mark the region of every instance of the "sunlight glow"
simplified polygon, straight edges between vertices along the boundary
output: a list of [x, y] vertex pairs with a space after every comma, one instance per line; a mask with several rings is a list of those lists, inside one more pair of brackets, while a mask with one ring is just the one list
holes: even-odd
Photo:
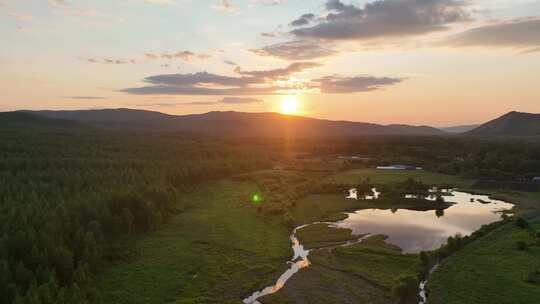
[[296, 96], [285, 96], [281, 102], [281, 113], [289, 115], [297, 114], [299, 109], [299, 104], [298, 100]]

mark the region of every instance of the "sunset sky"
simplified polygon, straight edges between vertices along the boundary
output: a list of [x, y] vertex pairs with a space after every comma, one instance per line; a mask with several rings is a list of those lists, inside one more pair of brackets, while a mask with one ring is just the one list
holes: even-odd
[[153, 110], [174, 114], [184, 114], [231, 110], [251, 112], [282, 111], [283, 100], [298, 100], [296, 114], [329, 119], [441, 126], [447, 126], [483, 122], [510, 111], [540, 112], [540, 0], [385, 0], [374, 1], [326, 0], [0, 0], [0, 111], [27, 109], [87, 109], [124, 107]]

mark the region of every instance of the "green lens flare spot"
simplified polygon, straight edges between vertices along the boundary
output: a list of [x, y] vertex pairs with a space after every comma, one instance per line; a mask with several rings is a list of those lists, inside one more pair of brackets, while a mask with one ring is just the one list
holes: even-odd
[[251, 199], [253, 204], [260, 204], [262, 201], [263, 200], [261, 195], [259, 194], [253, 194]]

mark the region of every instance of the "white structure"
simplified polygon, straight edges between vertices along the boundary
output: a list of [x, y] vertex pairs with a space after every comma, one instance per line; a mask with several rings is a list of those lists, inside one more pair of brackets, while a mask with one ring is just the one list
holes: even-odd
[[389, 166], [379, 166], [375, 168], [378, 170], [421, 170], [424, 168], [412, 166], [406, 165], [391, 165]]

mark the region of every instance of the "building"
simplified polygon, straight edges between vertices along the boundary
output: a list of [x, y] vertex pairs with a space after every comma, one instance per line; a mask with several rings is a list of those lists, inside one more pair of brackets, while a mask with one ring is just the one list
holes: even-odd
[[406, 165], [401, 165], [397, 164], [399, 165], [381, 166], [377, 166], [376, 169], [379, 170], [423, 170], [421, 169], [423, 168], [414, 166]]

